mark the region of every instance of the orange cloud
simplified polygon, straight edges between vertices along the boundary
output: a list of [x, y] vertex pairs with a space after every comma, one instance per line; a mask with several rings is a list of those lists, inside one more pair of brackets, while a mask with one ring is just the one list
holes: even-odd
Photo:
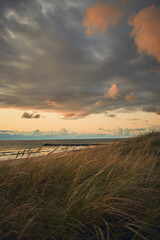
[[86, 15], [84, 20], [83, 23], [86, 28], [86, 34], [93, 34], [98, 31], [105, 32], [109, 26], [115, 26], [119, 20], [122, 14], [122, 11], [113, 5], [108, 3], [101, 3], [86, 9]]
[[130, 36], [134, 37], [135, 42], [138, 47], [138, 52], [141, 53], [147, 53], [147, 54], [152, 56], [158, 60], [160, 63], [160, 7], [157, 7], [154, 5], [151, 6], [146, 8], [137, 13], [135, 16], [129, 19], [129, 25], [133, 26], [133, 29]]
[[110, 89], [109, 89], [107, 93], [104, 97], [106, 98], [109, 97], [110, 98], [115, 99], [119, 96], [119, 92], [116, 84], [113, 84]]
[[88, 112], [86, 112], [80, 111], [82, 112], [78, 111], [80, 112], [65, 112], [61, 113], [63, 112], [60, 113], [64, 116], [64, 119], [73, 119], [82, 118], [88, 115]]
[[133, 92], [131, 92], [130, 95], [126, 96], [126, 99], [128, 102], [132, 102], [136, 101], [136, 97], [135, 97]]

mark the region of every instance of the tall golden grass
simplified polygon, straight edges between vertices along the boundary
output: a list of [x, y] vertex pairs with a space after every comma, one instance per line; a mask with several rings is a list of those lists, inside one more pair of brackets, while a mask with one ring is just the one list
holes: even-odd
[[160, 228], [159, 224], [160, 216], [160, 153], [159, 149], [160, 145], [160, 133], [152, 133], [150, 134], [106, 145], [61, 155], [51, 155], [37, 159], [28, 158], [23, 160], [15, 160], [15, 162], [0, 162], [0, 239], [11, 240], [15, 239], [22, 240], [92, 240], [124, 240], [153, 239], [158, 240]]

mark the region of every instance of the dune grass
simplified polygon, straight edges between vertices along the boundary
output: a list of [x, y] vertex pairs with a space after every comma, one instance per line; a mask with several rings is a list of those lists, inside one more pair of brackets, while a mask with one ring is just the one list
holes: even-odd
[[10, 162], [0, 162], [0, 239], [12, 240], [16, 239], [31, 240], [98, 240], [118, 240], [159, 239], [160, 221], [160, 133], [152, 133], [150, 134], [110, 144], [104, 146], [100, 146], [66, 154], [55, 157], [51, 155], [40, 160], [32, 159], [19, 160], [17, 164]]

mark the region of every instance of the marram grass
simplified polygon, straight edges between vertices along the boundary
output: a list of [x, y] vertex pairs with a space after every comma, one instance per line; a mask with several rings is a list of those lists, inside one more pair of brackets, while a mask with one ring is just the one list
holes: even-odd
[[11, 240], [17, 239], [30, 240], [119, 240], [134, 240], [143, 239], [158, 240], [160, 236], [160, 153], [159, 149], [160, 145], [160, 133], [153, 133], [107, 145], [105, 145], [57, 156], [52, 155], [39, 159], [34, 159], [16, 160], [15, 163], [11, 162], [0, 162], [0, 239]]

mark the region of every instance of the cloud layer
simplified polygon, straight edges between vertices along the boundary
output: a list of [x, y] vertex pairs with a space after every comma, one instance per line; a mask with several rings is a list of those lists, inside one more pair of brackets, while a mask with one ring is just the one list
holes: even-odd
[[[0, 0], [0, 108], [17, 108], [22, 109], [26, 112], [40, 110], [57, 112], [65, 118], [74, 119], [84, 117], [90, 114], [96, 114], [121, 108], [129, 110], [139, 109], [145, 111], [157, 112], [157, 109], [160, 105], [160, 97], [159, 93], [160, 85], [158, 70], [160, 65], [154, 59], [142, 54], [135, 49], [136, 38], [141, 35], [141, 31], [144, 30], [147, 38], [150, 33], [151, 26], [155, 23], [155, 29], [158, 29], [156, 24], [158, 19], [159, 7], [151, 6], [154, 1], [137, 0], [133, 1], [129, 4], [121, 4], [120, 1], [114, 1], [114, 6], [109, 4], [109, 1], [103, 1], [104, 7], [102, 11], [102, 4], [93, 5], [93, 1], [57, 0], [53, 1], [49, 0], [22, 1], [18, 0]], [[151, 45], [147, 46], [142, 49], [149, 54], [159, 59], [157, 53], [151, 52]], [[91, 27], [94, 31], [99, 29], [101, 34], [86, 35], [86, 29]], [[132, 26], [128, 26], [128, 19], [131, 15], [133, 10], [137, 13], [132, 20]], [[158, 31], [151, 36], [151, 40], [159, 36]], [[144, 19], [146, 27], [139, 25]], [[127, 6], [127, 15], [122, 7]], [[92, 11], [95, 15], [90, 19], [90, 12], [92, 17]], [[111, 96], [105, 98], [106, 92]], [[147, 21], [146, 14], [146, 10], [149, 15]], [[130, 38], [131, 31], [134, 38]], [[130, 101], [133, 100], [136, 95], [136, 101]], [[122, 19], [119, 21], [120, 14]], [[143, 47], [139, 45], [139, 49]], [[123, 16], [120, 13], [123, 12]]]

